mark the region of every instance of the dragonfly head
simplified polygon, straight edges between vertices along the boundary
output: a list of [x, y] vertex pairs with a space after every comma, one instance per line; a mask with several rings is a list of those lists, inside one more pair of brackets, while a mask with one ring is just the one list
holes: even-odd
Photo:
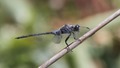
[[74, 31], [79, 31], [80, 26], [78, 24], [74, 26]]

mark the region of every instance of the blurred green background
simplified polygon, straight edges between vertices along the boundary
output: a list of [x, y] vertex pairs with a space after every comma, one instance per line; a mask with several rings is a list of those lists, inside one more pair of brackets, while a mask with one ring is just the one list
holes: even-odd
[[[50, 31], [57, 29], [63, 25], [66, 24], [78, 24], [84, 26], [90, 27], [91, 29], [93, 28], [102, 21], [120, 8], [120, 1], [118, 0], [0, 0], [0, 68], [36, 68], [50, 58], [55, 54], [59, 52], [60, 50], [66, 46], [64, 42], [65, 39], [62, 39], [62, 41], [60, 44], [56, 44], [51, 41], [52, 37], [52, 35], [46, 36], [33, 37], [19, 40], [15, 39], [15, 37], [28, 34], [45, 32]], [[120, 16], [113, 21], [109, 24], [100, 30], [91, 37], [84, 42], [79, 46], [73, 50], [73, 51], [66, 55], [48, 68], [120, 68], [120, 20]]]

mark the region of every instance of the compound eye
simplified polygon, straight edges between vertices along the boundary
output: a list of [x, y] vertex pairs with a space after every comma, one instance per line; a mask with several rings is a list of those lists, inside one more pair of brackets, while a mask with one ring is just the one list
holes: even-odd
[[78, 24], [76, 27], [78, 28]]
[[79, 28], [81, 26], [77, 25], [76, 24], [76, 28]]

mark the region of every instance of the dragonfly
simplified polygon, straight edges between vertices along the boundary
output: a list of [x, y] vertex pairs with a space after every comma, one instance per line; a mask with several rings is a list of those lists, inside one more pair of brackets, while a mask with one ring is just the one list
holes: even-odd
[[77, 40], [79, 37], [80, 30], [84, 28], [85, 29], [88, 31], [91, 29], [88, 27], [81, 26], [77, 24], [75, 25], [66, 24], [64, 25], [58, 29], [50, 32], [41, 33], [33, 34], [26, 35], [22, 36], [16, 37], [16, 39], [20, 39], [25, 38], [36, 36], [45, 35], [51, 34], [54, 35], [54, 42], [56, 43], [60, 43], [63, 36], [61, 35], [65, 34], [69, 34], [68, 35], [65, 40], [65, 44], [68, 46], [71, 45], [67, 43], [69, 42], [67, 42], [71, 35], [72, 35], [75, 40]]

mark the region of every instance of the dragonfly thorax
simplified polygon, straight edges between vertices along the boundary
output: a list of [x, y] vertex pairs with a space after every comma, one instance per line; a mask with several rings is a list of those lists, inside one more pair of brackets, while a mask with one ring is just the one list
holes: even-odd
[[70, 33], [74, 30], [74, 26], [72, 25], [67, 24], [65, 25], [58, 30], [60, 30], [62, 34], [66, 34]]

